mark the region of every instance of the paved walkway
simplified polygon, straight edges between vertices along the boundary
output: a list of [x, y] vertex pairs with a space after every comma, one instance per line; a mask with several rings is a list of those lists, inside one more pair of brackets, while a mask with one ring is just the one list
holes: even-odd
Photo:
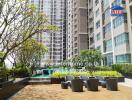
[[124, 86], [131, 87], [132, 89], [132, 79], [125, 78], [125, 82], [123, 83], [119, 83], [119, 84]]
[[123, 86], [119, 86], [120, 91], [110, 91], [105, 88], [99, 87], [99, 91], [97, 92], [88, 91], [86, 88], [83, 88], [84, 92], [72, 92], [72, 90], [70, 88], [66, 89], [61, 89], [61, 88], [60, 84], [54, 84], [56, 85], [51, 84], [53, 85], [28, 85], [21, 90], [15, 95], [11, 98], [8, 100], [131, 100], [132, 98], [132, 88], [130, 88]]

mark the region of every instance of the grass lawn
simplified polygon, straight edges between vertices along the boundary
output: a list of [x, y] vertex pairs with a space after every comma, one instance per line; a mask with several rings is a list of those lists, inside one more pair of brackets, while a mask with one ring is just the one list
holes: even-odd
[[13, 100], [131, 100], [132, 98], [132, 88], [125, 87], [123, 86], [119, 86], [119, 91], [111, 91], [107, 90], [104, 88], [99, 87], [99, 91], [98, 92], [94, 92], [88, 91], [84, 88], [84, 92], [76, 93], [77, 92], [72, 92], [70, 88], [65, 90], [61, 89], [61, 86], [59, 85], [29, 85], [27, 86], [20, 91], [14, 96], [10, 99]]

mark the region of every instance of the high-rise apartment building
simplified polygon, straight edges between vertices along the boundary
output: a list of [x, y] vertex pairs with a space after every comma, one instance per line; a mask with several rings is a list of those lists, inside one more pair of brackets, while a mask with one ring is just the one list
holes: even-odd
[[[131, 38], [132, 40], [131, 33], [131, 25], [129, 25], [130, 23], [131, 14], [129, 14], [127, 14], [131, 12], [131, 6], [130, 9], [128, 11], [125, 11], [124, 16], [111, 16], [111, 7], [115, 4], [117, 4], [124, 7], [125, 9], [126, 10], [126, 0], [88, 0], [88, 14], [89, 12], [88, 20], [89, 28], [88, 26], [89, 42], [89, 47], [97, 49], [101, 51], [105, 57], [104, 64], [109, 65], [115, 63], [130, 63], [132, 59], [131, 58], [131, 50], [132, 52], [131, 45], [132, 45]], [[94, 24], [95, 25], [91, 25], [91, 20]], [[129, 0], [129, 5], [131, 4], [131, 0]], [[93, 13], [93, 18], [91, 18], [92, 13]], [[91, 5], [93, 6], [92, 9], [91, 9]], [[129, 19], [127, 18], [128, 16], [129, 15]], [[128, 25], [130, 26], [128, 28]], [[93, 30], [93, 32], [90, 31]], [[93, 11], [91, 12], [89, 11]], [[92, 20], [90, 19], [94, 19]], [[93, 2], [93, 5], [92, 4]]]
[[49, 63], [52, 64], [60, 64], [61, 61], [66, 59], [66, 0], [31, 0], [31, 3], [35, 4], [37, 9], [38, 10], [45, 13], [49, 19], [49, 23], [50, 21], [51, 25], [55, 25], [60, 29], [56, 32], [51, 33], [47, 32], [38, 34], [35, 36], [34, 37], [40, 42], [44, 43], [48, 48], [48, 53], [46, 53], [40, 61], [40, 66], [44, 66], [44, 65]]
[[90, 50], [91, 49], [94, 49], [95, 48], [94, 45], [95, 47], [94, 42], [94, 10], [93, 12], [94, 8], [93, 3], [95, 1], [91, 0], [88, 0], [88, 7], [87, 5], [88, 9], [88, 18], [87, 16], [88, 20], [88, 32], [89, 40], [88, 38], [89, 43], [88, 41], [89, 45]]
[[87, 24], [88, 26], [87, 17], [87, 0], [67, 0], [67, 59], [70, 59], [75, 56], [79, 55], [80, 51], [84, 49], [87, 49], [88, 47], [88, 39]]
[[[105, 57], [104, 63], [103, 61], [102, 64], [109, 65], [115, 63], [128, 63], [132, 62], [132, 8], [132, 0], [32, 0], [32, 3], [36, 4], [39, 11], [43, 11], [49, 18], [50, 23], [59, 27], [61, 29], [57, 32], [53, 33], [46, 33], [40, 34], [36, 36], [37, 40], [38, 40], [44, 43], [49, 49], [49, 51], [44, 57], [41, 61], [41, 64], [50, 63], [55, 64], [59, 64], [62, 60], [69, 59], [70, 59], [80, 54], [81, 50], [88, 49], [96, 49], [100, 50]], [[124, 16], [111, 16], [111, 7], [116, 4], [117, 4], [124, 7], [125, 11]]]

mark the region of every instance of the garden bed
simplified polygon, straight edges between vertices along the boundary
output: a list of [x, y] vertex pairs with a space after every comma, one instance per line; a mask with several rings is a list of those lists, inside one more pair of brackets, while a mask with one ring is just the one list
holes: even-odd
[[51, 77], [51, 84], [59, 84], [63, 81], [65, 81], [65, 79], [63, 78], [57, 78]]
[[24, 78], [18, 81], [16, 81], [12, 82], [14, 81], [10, 81], [2, 83], [1, 82], [0, 94], [0, 98], [1, 100], [5, 100], [12, 96], [13, 95], [21, 89], [25, 87], [27, 84], [27, 80], [28, 82], [29, 78]]

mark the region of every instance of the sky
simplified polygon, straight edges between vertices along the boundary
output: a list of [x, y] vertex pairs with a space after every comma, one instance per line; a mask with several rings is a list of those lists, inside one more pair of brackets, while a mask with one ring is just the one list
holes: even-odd
[[8, 60], [9, 59], [13, 62], [13, 58], [9, 56], [8, 58], [7, 60], [6, 58], [5, 63], [5, 64], [7, 68], [12, 68], [13, 64]]

